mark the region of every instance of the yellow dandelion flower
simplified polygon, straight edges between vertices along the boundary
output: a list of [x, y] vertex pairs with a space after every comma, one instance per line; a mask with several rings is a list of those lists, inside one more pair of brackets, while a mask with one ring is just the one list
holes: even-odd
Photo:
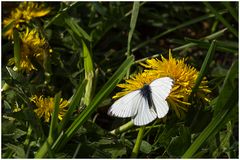
[[[53, 113], [54, 107], [54, 98], [43, 98], [43, 96], [38, 97], [38, 96], [35, 95], [31, 97], [30, 100], [35, 103], [35, 104], [37, 108], [33, 110], [37, 115], [40, 118], [44, 117], [45, 122], [49, 122], [51, 114]], [[61, 97], [59, 107], [59, 111], [58, 116], [59, 120], [63, 120], [62, 119], [67, 110], [67, 109], [69, 102], [67, 100], [63, 100]]]
[[[170, 50], [169, 52], [169, 59], [165, 59], [162, 55], [161, 60], [157, 59], [152, 59], [148, 60], [144, 63], [141, 63], [141, 65], [147, 68], [143, 73], [136, 74], [129, 79], [124, 81], [127, 83], [122, 84], [118, 84], [117, 86], [124, 89], [122, 91], [117, 93], [113, 98], [119, 98], [131, 92], [142, 88], [146, 84], [150, 84], [154, 80], [163, 77], [169, 77], [174, 80], [174, 84], [168, 97], [167, 96], [167, 100], [171, 107], [175, 112], [178, 117], [184, 116], [185, 111], [187, 111], [190, 104], [188, 101], [190, 95], [195, 84], [196, 80], [198, 76], [198, 72], [195, 68], [185, 64], [185, 59], [178, 60], [172, 57]], [[205, 100], [205, 101], [209, 101], [206, 95], [211, 92], [208, 87], [206, 78], [204, 78], [199, 87], [197, 94], [198, 97]]]
[[[24, 32], [20, 34], [21, 44], [21, 48], [20, 55], [21, 53], [20, 64], [19, 69], [24, 71], [29, 72], [33, 70], [37, 70], [31, 62], [30, 58], [34, 58], [41, 64], [43, 60], [44, 54], [46, 54], [46, 49], [48, 45], [47, 41], [43, 38], [41, 38], [37, 30], [35, 29], [30, 30], [27, 28], [26, 27], [26, 32]], [[15, 64], [14, 58], [11, 58], [8, 64], [11, 65]]]
[[3, 23], [4, 27], [6, 27], [8, 28], [6, 32], [5, 31], [4, 36], [6, 36], [10, 39], [14, 38], [13, 37], [13, 29], [16, 28], [20, 28], [18, 27], [22, 24], [20, 23], [27, 23], [34, 18], [42, 17], [43, 16], [47, 15], [50, 11], [52, 9], [44, 7], [43, 3], [39, 5], [39, 4], [32, 2], [21, 2], [17, 8], [11, 12], [11, 13], [9, 17], [4, 19]]
[[[175, 112], [178, 117], [180, 117], [184, 115], [184, 111], [187, 111], [190, 104], [188, 101], [188, 99], [191, 93], [194, 86], [199, 73], [195, 68], [185, 64], [185, 59], [179, 59], [179, 60], [172, 57], [171, 52], [169, 49], [169, 59], [165, 59], [162, 55], [161, 60], [157, 59], [150, 59], [145, 61], [147, 62], [140, 64], [143, 66], [147, 68], [149, 68], [144, 72], [148, 72], [154, 75], [158, 78], [163, 77], [167, 77], [165, 76], [172, 78], [174, 81], [174, 85], [169, 96], [167, 100], [170, 104], [170, 105]], [[208, 101], [207, 94], [211, 92], [208, 87], [206, 77], [204, 77], [203, 81], [202, 81], [196, 94], [199, 98]]]

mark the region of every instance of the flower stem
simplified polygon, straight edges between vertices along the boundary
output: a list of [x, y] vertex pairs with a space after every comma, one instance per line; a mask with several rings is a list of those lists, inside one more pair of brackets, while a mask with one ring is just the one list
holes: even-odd
[[118, 128], [111, 131], [110, 130], [110, 134], [116, 135], [125, 131], [129, 129], [134, 126], [133, 122], [131, 121], [129, 121], [129, 122], [123, 125]]
[[142, 140], [144, 134], [145, 126], [141, 126], [143, 127], [140, 127], [136, 142], [135, 143], [134, 147], [131, 154], [131, 158], [136, 158], [138, 155]]

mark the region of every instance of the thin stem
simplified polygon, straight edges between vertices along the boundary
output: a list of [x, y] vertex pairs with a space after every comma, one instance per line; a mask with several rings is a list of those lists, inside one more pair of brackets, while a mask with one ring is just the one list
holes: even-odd
[[123, 125], [118, 128], [111, 131], [110, 130], [110, 134], [116, 135], [125, 131], [129, 129], [134, 126], [133, 122], [131, 121], [129, 121], [129, 122]]
[[136, 142], [135, 143], [134, 147], [131, 154], [131, 158], [136, 158], [138, 155], [142, 140], [144, 134], [145, 126], [141, 126], [143, 127], [140, 127]]

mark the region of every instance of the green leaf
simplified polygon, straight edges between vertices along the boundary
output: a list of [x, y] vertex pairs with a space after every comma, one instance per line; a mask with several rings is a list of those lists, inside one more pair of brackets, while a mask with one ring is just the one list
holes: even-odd
[[112, 140], [100, 139], [99, 141], [91, 144], [92, 147], [96, 149], [96, 148], [101, 149], [101, 151], [95, 152], [93, 156], [93, 157], [97, 157], [102, 158], [101, 154], [104, 154], [104, 157], [109, 158], [109, 157], [114, 158], [118, 158], [124, 155], [126, 155], [126, 147], [122, 144], [117, 143]]
[[111, 158], [118, 158], [124, 156], [122, 155], [126, 155], [127, 152], [126, 147], [122, 146], [118, 145], [120, 146], [114, 145], [113, 145], [109, 148], [103, 150], [111, 154]]
[[146, 141], [143, 140], [140, 147], [140, 151], [146, 154], [149, 154], [152, 150], [152, 148], [151, 144], [150, 144]]

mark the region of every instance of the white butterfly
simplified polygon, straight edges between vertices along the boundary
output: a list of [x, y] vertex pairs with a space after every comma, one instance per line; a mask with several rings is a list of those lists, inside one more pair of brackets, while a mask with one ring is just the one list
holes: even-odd
[[148, 85], [144, 85], [144, 87], [140, 89], [131, 92], [117, 100], [111, 107], [108, 112], [108, 114], [113, 116], [126, 118], [124, 117], [132, 117], [133, 123], [138, 126], [146, 125], [147, 124], [151, 122], [158, 117], [158, 118], [162, 118], [163, 117], [168, 113], [169, 107], [167, 102], [166, 99], [170, 93], [171, 88], [172, 90], [173, 81], [171, 78], [167, 77], [163, 77], [155, 80]]

